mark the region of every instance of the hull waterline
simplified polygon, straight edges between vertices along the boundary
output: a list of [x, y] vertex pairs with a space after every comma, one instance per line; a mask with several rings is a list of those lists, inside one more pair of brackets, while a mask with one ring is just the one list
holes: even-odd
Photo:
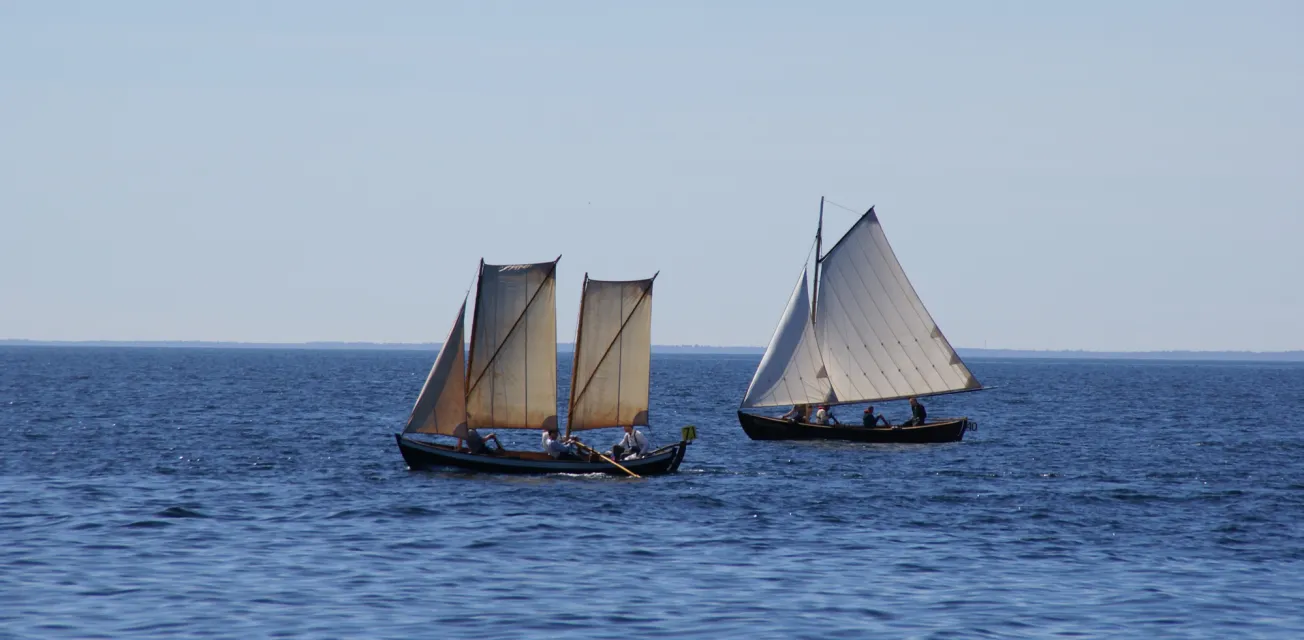
[[[414, 440], [395, 434], [400, 451], [409, 468], [415, 470], [451, 468], [490, 473], [519, 474], [551, 474], [555, 473], [586, 474], [598, 473], [625, 476], [625, 472], [604, 461], [591, 462], [587, 460], [557, 460], [540, 453], [526, 452], [510, 452], [505, 455], [488, 455], [454, 451], [452, 447]], [[688, 443], [680, 442], [657, 450], [643, 458], [621, 461], [622, 465], [641, 476], [669, 474], [677, 471], [685, 455]]]
[[754, 440], [831, 440], [876, 443], [939, 443], [960, 441], [972, 423], [966, 418], [949, 419], [919, 426], [894, 428], [839, 425], [818, 425], [792, 422], [782, 419], [749, 414], [739, 411], [738, 415], [740, 423], [747, 435]]

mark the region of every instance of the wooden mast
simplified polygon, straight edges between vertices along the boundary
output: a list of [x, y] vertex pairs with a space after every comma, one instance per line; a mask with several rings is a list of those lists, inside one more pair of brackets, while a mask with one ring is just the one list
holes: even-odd
[[[482, 256], [477, 273], [475, 305], [472, 310], [472, 325], [469, 346], [469, 355], [474, 355], [474, 347], [477, 334], [477, 321], [483, 282], [484, 260]], [[468, 356], [466, 365], [468, 374], [464, 379], [464, 398], [469, 399], [471, 387], [469, 372], [472, 370], [473, 360]]]
[[821, 257], [820, 253], [822, 245], [822, 225], [824, 202], [825, 198], [822, 195], [820, 203], [819, 219], [816, 238], [815, 267], [812, 300], [811, 305], [811, 323], [815, 325], [816, 319], [816, 314], [819, 286], [819, 281]]
[[577, 322], [576, 337], [573, 347], [573, 356], [567, 415], [566, 436], [570, 437], [576, 394], [576, 372], [579, 361], [584, 310], [584, 304], [589, 278], [587, 271], [584, 276], [579, 314]]

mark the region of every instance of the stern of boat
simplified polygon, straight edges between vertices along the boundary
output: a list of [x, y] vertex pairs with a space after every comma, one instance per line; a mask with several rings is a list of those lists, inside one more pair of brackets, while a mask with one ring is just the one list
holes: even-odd
[[678, 470], [686, 454], [686, 451], [690, 442], [689, 440], [682, 440], [677, 446], [677, 451], [673, 460], [667, 469], [667, 473], [676, 473]]

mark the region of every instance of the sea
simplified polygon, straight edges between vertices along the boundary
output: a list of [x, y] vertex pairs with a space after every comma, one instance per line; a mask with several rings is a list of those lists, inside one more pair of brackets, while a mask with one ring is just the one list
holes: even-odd
[[[435, 355], [428, 351], [69, 347], [0, 347], [0, 638], [912, 638], [1304, 638], [1304, 364], [1276, 363], [970, 359], [971, 370], [991, 390], [927, 399], [929, 417], [970, 416], [979, 426], [957, 444], [915, 445], [749, 441], [737, 423], [736, 410], [759, 355], [654, 355], [650, 434], [655, 445], [677, 441], [682, 426], [694, 424], [698, 435], [677, 475], [640, 479], [603, 476], [519, 477], [407, 470], [394, 443]], [[537, 448], [535, 432], [498, 432], [506, 441]], [[909, 415], [904, 401], [877, 406], [896, 421]], [[588, 442], [609, 446], [618, 433], [586, 432]], [[860, 409], [841, 406], [834, 415], [854, 421]], [[560, 359], [563, 399], [569, 363]]]

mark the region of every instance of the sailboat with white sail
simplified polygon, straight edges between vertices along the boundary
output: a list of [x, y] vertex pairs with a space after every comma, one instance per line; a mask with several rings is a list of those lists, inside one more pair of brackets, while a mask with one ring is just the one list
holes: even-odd
[[763, 416], [747, 410], [786, 406], [806, 407], [869, 403], [979, 390], [983, 388], [938, 328], [906, 276], [887, 239], [873, 206], [830, 249], [821, 256], [824, 201], [821, 197], [819, 225], [816, 234], [814, 292], [808, 294], [807, 271], [804, 267], [777, 329], [740, 404], [738, 418], [749, 438], [760, 440], [845, 440], [867, 442], [947, 442], [960, 440], [974, 422], [964, 417], [943, 419], [910, 426], [820, 425], [805, 420]]
[[[471, 330], [469, 357], [464, 358], [464, 302], [419, 394], [403, 432], [395, 435], [401, 453], [411, 470], [447, 467], [502, 473], [592, 473], [652, 475], [676, 472], [687, 450], [688, 438], [617, 464], [596, 454], [555, 458], [541, 451], [487, 450], [477, 453], [439, 441], [431, 436], [466, 437], [467, 429], [542, 430], [558, 427], [555, 275], [557, 261], [516, 265], [480, 265]], [[653, 280], [621, 281], [590, 280], [586, 273], [576, 340], [566, 433], [628, 425], [647, 425], [650, 381], [651, 300]]]

